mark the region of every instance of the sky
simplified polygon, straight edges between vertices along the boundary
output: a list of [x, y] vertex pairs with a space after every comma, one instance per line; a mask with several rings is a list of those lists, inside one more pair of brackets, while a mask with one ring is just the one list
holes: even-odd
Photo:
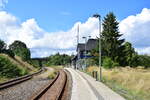
[[80, 42], [84, 42], [82, 36], [90, 36], [94, 39], [98, 34], [98, 20], [90, 16], [96, 13], [100, 14], [103, 18], [107, 13], [112, 12], [116, 15], [117, 19], [120, 23], [119, 28], [120, 33], [123, 34], [122, 38], [124, 38], [128, 41], [132, 43], [136, 51], [140, 54], [150, 54], [150, 1], [148, 0], [0, 0], [0, 39], [4, 40], [9, 46], [14, 40], [20, 40], [26, 43], [29, 48], [30, 48], [32, 57], [44, 57], [58, 52], [62, 53], [71, 54], [76, 54], [76, 40], [77, 30], [78, 24], [80, 27]]

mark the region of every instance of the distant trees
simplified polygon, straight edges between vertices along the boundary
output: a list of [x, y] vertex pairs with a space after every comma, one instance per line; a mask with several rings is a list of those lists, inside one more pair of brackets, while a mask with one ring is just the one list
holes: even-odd
[[9, 44], [9, 48], [7, 48], [7, 45], [4, 41], [0, 40], [0, 53], [4, 53], [10, 55], [8, 56], [14, 57], [15, 55], [19, 56], [24, 60], [29, 60], [30, 58], [30, 51], [27, 47], [25, 43], [22, 42], [17, 40], [15, 41], [10, 45]]
[[15, 41], [10, 45], [9, 44], [9, 49], [13, 51], [15, 55], [19, 56], [23, 59], [21, 60], [24, 60], [26, 61], [30, 59], [30, 54], [31, 56], [30, 51], [27, 47], [26, 44], [20, 41], [17, 40]]
[[71, 59], [72, 57], [68, 55], [64, 54], [60, 55], [62, 54], [57, 53], [57, 54], [49, 56], [48, 60], [49, 58], [47, 65], [65, 65], [70, 63], [71, 61]]
[[137, 63], [136, 61], [137, 65], [142, 66], [144, 66], [146, 68], [150, 68], [150, 56], [146, 55], [138, 55], [137, 59]]

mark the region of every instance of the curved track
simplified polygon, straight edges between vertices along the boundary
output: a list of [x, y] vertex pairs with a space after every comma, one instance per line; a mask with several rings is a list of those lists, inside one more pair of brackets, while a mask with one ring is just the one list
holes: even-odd
[[53, 80], [52, 82], [51, 82], [43, 89], [37, 94], [33, 96], [32, 97], [30, 100], [61, 100], [63, 94], [66, 86], [67, 80], [67, 75], [65, 71], [63, 70], [59, 70], [58, 74], [56, 76]]
[[40, 73], [45, 69], [43, 69], [39, 70], [39, 71], [29, 75], [27, 75], [13, 79], [3, 83], [0, 83], [0, 90], [3, 89], [5, 89], [12, 86], [20, 83], [26, 81], [30, 79], [35, 75]]

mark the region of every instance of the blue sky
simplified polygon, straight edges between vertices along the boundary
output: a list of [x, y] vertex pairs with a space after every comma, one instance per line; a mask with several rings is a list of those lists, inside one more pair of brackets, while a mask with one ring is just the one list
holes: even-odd
[[136, 51], [141, 54], [150, 54], [150, 36], [149, 34], [150, 30], [149, 25], [150, 27], [150, 1], [148, 0], [91, 0], [0, 0], [0, 39], [4, 40], [9, 46], [14, 40], [20, 40], [26, 43], [29, 48], [30, 48], [32, 57], [42, 57], [57, 53], [57, 52], [69, 54], [75, 54], [76, 46], [76, 41], [77, 29], [78, 25], [80, 26], [80, 42], [85, 42], [81, 38], [83, 36], [87, 36], [91, 35], [94, 39], [98, 34], [98, 20], [91, 17], [93, 14], [98, 13], [103, 17], [109, 12], [112, 11], [117, 16], [117, 20], [120, 22], [119, 26], [119, 30], [122, 35], [123, 33], [123, 38], [132, 43]]
[[105, 16], [109, 11], [113, 11], [116, 15], [119, 21], [130, 15], [139, 13], [143, 8], [150, 8], [150, 1], [148, 0], [8, 0], [8, 4], [6, 6], [4, 10], [18, 17], [22, 21], [24, 21], [30, 18], [35, 18], [37, 21], [40, 27], [41, 27], [47, 31], [51, 31], [66, 30], [71, 28], [75, 22], [79, 21], [83, 22], [87, 20], [88, 17], [92, 16], [92, 14], [97, 13], [102, 14], [100, 15]]

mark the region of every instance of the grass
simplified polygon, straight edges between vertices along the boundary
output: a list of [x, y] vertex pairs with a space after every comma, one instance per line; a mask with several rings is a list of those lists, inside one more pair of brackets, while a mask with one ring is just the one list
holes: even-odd
[[9, 78], [4, 77], [0, 76], [0, 83], [5, 82], [9, 80]]
[[[0, 57], [4, 57], [5, 58], [12, 63], [9, 63], [18, 67], [19, 70], [20, 68], [20, 73], [19, 71], [20, 75], [25, 75], [29, 73], [32, 73], [38, 70], [31, 65], [26, 62], [22, 61], [20, 57], [15, 56], [15, 58], [14, 59], [5, 54], [0, 53]], [[7, 81], [8, 80], [12, 78], [4, 77], [4, 75], [2, 76], [0, 76], [0, 83], [3, 82]], [[12, 71], [11, 73], [13, 73]], [[16, 77], [18, 77], [17, 75]]]
[[8, 59], [6, 58], [8, 57], [2, 56], [0, 54], [0, 83], [8, 80], [14, 78], [24, 75], [28, 73], [29, 72], [25, 71], [27, 70], [17, 66], [16, 64], [12, 63], [13, 62]]
[[60, 65], [61, 66], [57, 66], [53, 65], [54, 66], [47, 66], [53, 68], [56, 70], [63, 69], [65, 67]]
[[12, 62], [12, 63], [16, 65], [21, 69], [23, 69], [29, 72], [29, 73], [33, 73], [34, 72], [38, 70], [35, 68], [31, 69], [32, 67], [32, 65], [31, 65], [26, 62], [22, 61], [19, 57], [15, 56], [15, 59], [12, 58], [5, 54], [0, 54], [0, 56], [2, 56], [6, 58]]
[[49, 72], [48, 78], [50, 79], [54, 79], [56, 77], [58, 70], [62, 69], [63, 68], [65, 67], [63, 66], [47, 66], [53, 68], [54, 69], [50, 74]]
[[54, 79], [56, 77], [57, 73], [57, 71], [54, 71], [50, 73], [48, 77], [48, 79]]
[[29, 69], [29, 72], [33, 73], [31, 72], [36, 72], [38, 69], [34, 67], [30, 64], [27, 62], [22, 60], [21, 57], [17, 56], [15, 56], [15, 60], [22, 66], [26, 68], [28, 71]]
[[48, 78], [50, 79], [54, 79], [56, 77], [58, 70], [63, 69], [65, 67], [63, 66], [47, 66], [53, 68], [55, 70], [53, 72], [49, 74]]
[[[127, 68], [118, 67], [120, 68], [107, 69], [103, 69], [103, 82], [115, 91], [124, 97], [128, 100], [149, 100], [150, 96], [150, 69], [145, 69], [141, 67], [135, 68], [125, 67]], [[91, 74], [94, 71], [98, 71], [99, 73], [99, 68], [95, 66], [94, 66], [87, 68], [86, 71], [87, 72]]]

